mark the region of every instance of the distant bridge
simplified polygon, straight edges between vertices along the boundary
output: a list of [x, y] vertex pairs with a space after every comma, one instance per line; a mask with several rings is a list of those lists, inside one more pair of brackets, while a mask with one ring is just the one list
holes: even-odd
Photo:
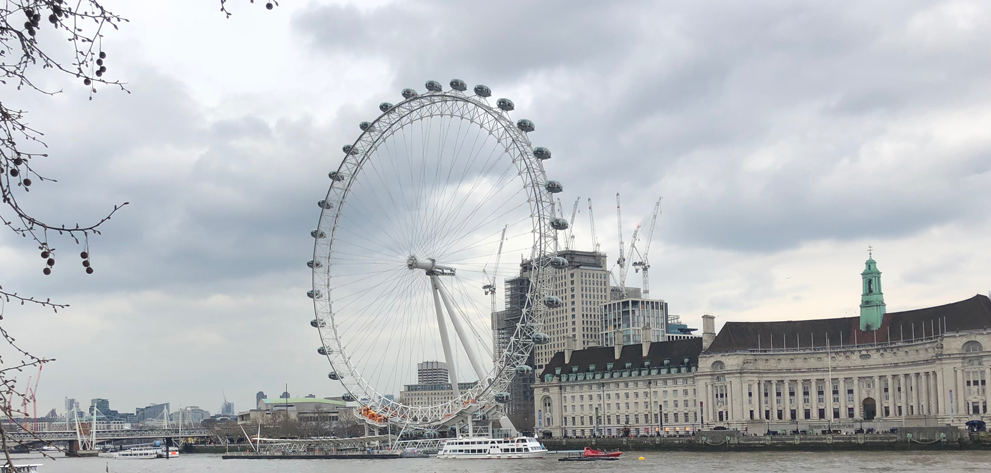
[[[127, 429], [100, 431], [96, 431], [96, 443], [115, 440], [185, 438], [192, 437], [212, 437], [216, 435], [211, 429], [198, 428], [178, 429], [155, 428], [157, 429]], [[21, 443], [31, 443], [39, 440], [47, 442], [68, 441], [77, 441], [77, 431], [66, 431], [8, 432], [7, 430], [4, 435], [10, 441]], [[86, 440], [90, 439], [90, 435], [78, 434]]]

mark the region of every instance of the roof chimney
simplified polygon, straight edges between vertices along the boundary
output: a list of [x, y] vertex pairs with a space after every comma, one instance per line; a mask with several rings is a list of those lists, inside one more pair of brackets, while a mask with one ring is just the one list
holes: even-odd
[[641, 328], [642, 357], [645, 358], [648, 356], [650, 344], [651, 344], [651, 327], [648, 325], [646, 325]]
[[716, 335], [714, 325], [714, 316], [709, 314], [702, 315], [703, 323], [703, 332], [702, 337], [703, 347], [703, 351], [707, 350], [713, 341]]
[[617, 361], [620, 359], [622, 353], [623, 343], [623, 334], [621, 330], [615, 330], [614, 335], [614, 357]]
[[564, 359], [565, 364], [569, 364], [571, 357], [576, 345], [575, 336], [571, 336], [565, 340]]

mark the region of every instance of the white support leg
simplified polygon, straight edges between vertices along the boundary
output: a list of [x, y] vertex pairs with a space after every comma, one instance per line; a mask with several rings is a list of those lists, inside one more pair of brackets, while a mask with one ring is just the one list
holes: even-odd
[[[484, 382], [487, 372], [483, 370], [478, 358], [475, 353], [461, 323], [460, 318], [454, 310], [447, 292], [441, 284], [436, 276], [430, 276], [439, 292], [456, 331], [467, 355], [480, 383]], [[450, 368], [453, 372], [453, 367]]]
[[433, 293], [438, 323], [443, 349], [448, 367], [448, 373], [451, 384], [454, 397], [456, 398], [460, 397], [456, 369], [447, 330], [441, 305], [440, 296], [442, 293], [439, 278], [435, 275], [431, 275], [430, 280], [433, 287]]

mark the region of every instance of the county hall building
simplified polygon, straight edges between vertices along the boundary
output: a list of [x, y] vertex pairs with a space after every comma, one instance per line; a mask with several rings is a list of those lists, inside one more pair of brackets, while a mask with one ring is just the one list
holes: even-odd
[[550, 436], [683, 435], [702, 429], [724, 427], [754, 434], [794, 432], [822, 433], [829, 431], [884, 430], [904, 426], [959, 426], [986, 415], [991, 396], [986, 384], [991, 375], [991, 357], [986, 357], [983, 349], [991, 347], [991, 299], [982, 295], [936, 307], [889, 313], [885, 309], [880, 272], [872, 257], [865, 263], [859, 317], [773, 322], [728, 322], [715, 334], [713, 316], [703, 316], [703, 338], [557, 352], [533, 384], [538, 434]]

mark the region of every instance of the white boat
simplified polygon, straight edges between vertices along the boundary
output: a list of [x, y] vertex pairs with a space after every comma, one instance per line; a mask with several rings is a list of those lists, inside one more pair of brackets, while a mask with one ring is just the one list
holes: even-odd
[[[150, 459], [165, 458], [165, 452], [164, 448], [158, 447], [137, 447], [113, 453], [113, 457], [119, 459]], [[177, 458], [179, 454], [178, 450], [169, 448], [168, 458]]]
[[547, 450], [533, 437], [521, 437], [500, 439], [477, 437], [466, 437], [448, 440], [438, 454], [436, 458], [493, 459], [511, 459], [544, 458], [547, 454]]
[[28, 464], [26, 465], [14, 465], [14, 470], [10, 470], [6, 465], [0, 467], [0, 473], [9, 473], [12, 471], [18, 473], [37, 473], [39, 468], [42, 464]]
[[159, 453], [163, 453], [161, 448], [149, 447], [143, 447], [139, 448], [133, 448], [113, 453], [113, 458], [120, 459], [154, 459], [159, 458]]

